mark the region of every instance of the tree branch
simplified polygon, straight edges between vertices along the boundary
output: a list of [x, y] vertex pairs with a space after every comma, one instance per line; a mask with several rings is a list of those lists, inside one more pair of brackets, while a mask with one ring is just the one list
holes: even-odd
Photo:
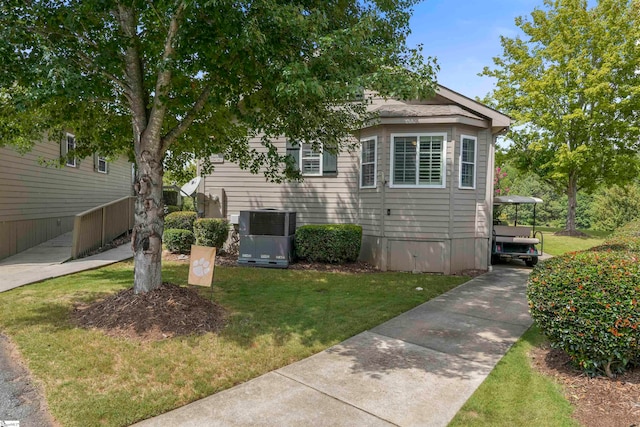
[[141, 136], [148, 124], [143, 79], [144, 78], [136, 32], [136, 20], [132, 9], [121, 4], [118, 4], [118, 9], [114, 12], [119, 23], [123, 33], [129, 42], [125, 50], [125, 70], [127, 86], [130, 88], [130, 101], [133, 117], [134, 126], [135, 130], [134, 135], [134, 142], [137, 147]]
[[193, 122], [206, 103], [206, 102], [210, 95], [212, 90], [211, 86], [206, 85], [196, 102], [181, 122], [167, 133], [162, 139], [162, 153], [166, 152], [169, 147], [178, 137], [184, 133]]
[[125, 92], [128, 98], [132, 89], [129, 86], [126, 82], [115, 75], [107, 71], [96, 66], [94, 61], [84, 52], [78, 51], [77, 54], [84, 63], [87, 69], [91, 69], [101, 74], [112, 81]]
[[172, 67], [170, 62], [175, 52], [174, 44], [180, 27], [180, 22], [186, 6], [185, 2], [181, 1], [176, 10], [170, 22], [165, 41], [162, 55], [162, 59], [155, 88], [155, 92], [153, 104], [149, 118], [149, 126], [145, 132], [153, 141], [160, 137], [162, 126], [167, 108], [164, 98], [167, 96], [172, 76]]

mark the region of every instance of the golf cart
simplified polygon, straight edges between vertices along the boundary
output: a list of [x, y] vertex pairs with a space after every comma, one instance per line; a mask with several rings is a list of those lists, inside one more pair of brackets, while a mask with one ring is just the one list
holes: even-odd
[[[494, 206], [509, 205], [515, 205], [515, 217], [514, 226], [503, 225], [494, 221], [492, 236], [492, 242], [491, 263], [496, 264], [502, 259], [511, 259], [515, 258], [524, 260], [527, 266], [532, 267], [536, 265], [538, 261], [538, 257], [542, 255], [543, 243], [543, 238], [542, 231], [535, 231], [536, 213], [536, 205], [543, 202], [542, 199], [524, 196], [500, 196], [494, 198]], [[518, 226], [518, 207], [522, 204], [533, 204], [533, 226]], [[541, 246], [539, 251], [537, 245]]]

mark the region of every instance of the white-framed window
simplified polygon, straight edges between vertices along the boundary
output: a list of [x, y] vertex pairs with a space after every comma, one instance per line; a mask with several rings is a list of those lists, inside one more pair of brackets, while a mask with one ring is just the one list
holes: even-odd
[[372, 137], [366, 138], [361, 140], [360, 188], [376, 188], [377, 162], [377, 136]]
[[303, 176], [333, 176], [337, 175], [337, 155], [328, 151], [322, 152], [314, 151], [312, 145], [307, 143], [298, 144], [288, 141], [287, 144], [287, 154], [293, 158], [296, 168], [300, 171]]
[[[63, 142], [63, 155], [66, 156], [70, 152], [74, 151], [76, 146], [75, 135], [68, 133], [66, 133], [65, 138]], [[70, 158], [66, 158], [66, 166], [73, 167], [77, 167], [77, 160], [75, 156]]]
[[461, 135], [460, 140], [460, 163], [459, 167], [460, 171], [459, 176], [459, 188], [464, 189], [475, 189], [476, 181], [477, 146], [477, 137], [465, 135]]
[[106, 157], [95, 154], [94, 157], [94, 170], [97, 172], [107, 174], [108, 172], [108, 163], [106, 159]]
[[422, 133], [418, 134], [392, 134], [391, 169], [390, 173], [391, 179], [390, 187], [403, 188], [419, 187], [426, 188], [445, 188], [446, 150], [446, 133]]

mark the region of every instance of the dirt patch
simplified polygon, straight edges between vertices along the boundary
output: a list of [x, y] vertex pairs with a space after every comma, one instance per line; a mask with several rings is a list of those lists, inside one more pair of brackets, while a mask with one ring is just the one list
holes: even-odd
[[90, 305], [76, 306], [72, 314], [72, 323], [83, 328], [97, 328], [112, 336], [151, 341], [161, 340], [172, 337], [220, 331], [225, 325], [225, 310], [219, 305], [202, 296], [196, 289], [183, 287], [164, 282], [160, 287], [150, 292], [135, 294], [132, 288], [117, 293]]
[[591, 378], [571, 366], [569, 356], [561, 350], [545, 348], [535, 348], [530, 355], [533, 365], [540, 373], [552, 378], [563, 386], [566, 398], [575, 406], [574, 418], [586, 427], [640, 427], [640, 366], [616, 378], [600, 377]]

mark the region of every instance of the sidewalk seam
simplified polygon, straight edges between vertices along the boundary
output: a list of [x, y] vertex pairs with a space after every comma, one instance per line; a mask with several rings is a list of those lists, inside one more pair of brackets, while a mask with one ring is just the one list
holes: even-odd
[[281, 376], [282, 377], [295, 382], [307, 388], [315, 391], [323, 395], [343, 404], [353, 408], [359, 411], [367, 414], [373, 417], [391, 425], [400, 427], [399, 425], [381, 417], [366, 410], [329, 394], [296, 379], [286, 375], [279, 369], [271, 372]]

